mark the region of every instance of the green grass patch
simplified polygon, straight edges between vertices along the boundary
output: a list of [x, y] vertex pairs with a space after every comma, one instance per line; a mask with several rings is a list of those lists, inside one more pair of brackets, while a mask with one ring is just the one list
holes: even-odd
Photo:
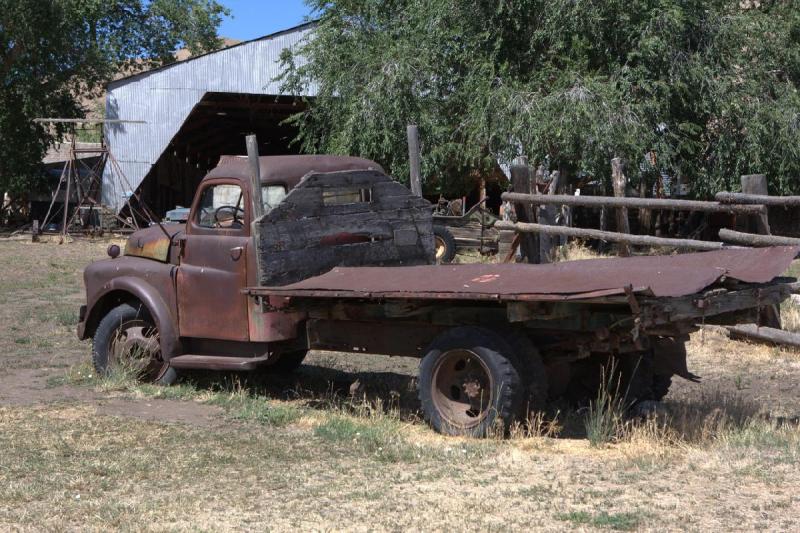
[[596, 399], [590, 402], [584, 422], [587, 437], [592, 447], [598, 447], [610, 443], [619, 437], [623, 423], [625, 408], [623, 395], [616, 392], [611, 383], [616, 369], [612, 366], [608, 378], [604, 375]]
[[412, 462], [422, 458], [421, 450], [416, 449], [405, 440], [400, 432], [400, 423], [384, 417], [376, 417], [366, 420], [362, 420], [339, 414], [333, 414], [317, 427], [314, 432], [316, 437], [328, 442], [353, 446], [383, 461], [392, 462]]
[[75, 326], [78, 322], [78, 316], [77, 309], [70, 307], [60, 307], [53, 316], [53, 320], [60, 326], [68, 327]]
[[633, 531], [639, 526], [644, 517], [642, 513], [636, 512], [609, 513], [604, 511], [596, 514], [592, 514], [586, 511], [570, 511], [572, 512], [556, 515], [559, 520], [570, 522], [575, 526], [586, 525], [602, 529], [609, 529], [619, 531]]
[[231, 393], [216, 393], [209, 398], [206, 403], [223, 407], [231, 419], [256, 422], [264, 425], [278, 427], [286, 426], [299, 419], [304, 413], [303, 409], [294, 405], [270, 401], [267, 397], [258, 395], [250, 395], [243, 391], [239, 391]]

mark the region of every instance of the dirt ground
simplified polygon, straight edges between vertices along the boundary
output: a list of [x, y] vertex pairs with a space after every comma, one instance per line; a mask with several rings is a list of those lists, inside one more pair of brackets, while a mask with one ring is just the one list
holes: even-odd
[[[0, 530], [215, 530], [266, 529], [353, 530], [442, 529], [543, 530], [800, 530], [800, 428], [774, 423], [800, 415], [800, 353], [732, 341], [709, 330], [693, 335], [689, 347], [690, 369], [704, 379], [701, 385], [677, 380], [666, 401], [674, 421], [641, 424], [610, 444], [595, 447], [566, 427], [581, 427], [582, 413], [561, 413], [555, 423], [539, 428], [565, 427], [557, 437], [518, 431], [509, 439], [468, 440], [438, 436], [420, 421], [414, 387], [417, 360], [315, 352], [291, 378], [188, 373], [176, 387], [164, 388], [98, 379], [88, 363], [89, 344], [74, 337], [77, 309], [83, 300], [81, 270], [87, 263], [104, 257], [108, 241], [83, 240], [62, 244], [0, 239], [0, 476]], [[357, 398], [348, 395], [355, 381], [361, 384]]]

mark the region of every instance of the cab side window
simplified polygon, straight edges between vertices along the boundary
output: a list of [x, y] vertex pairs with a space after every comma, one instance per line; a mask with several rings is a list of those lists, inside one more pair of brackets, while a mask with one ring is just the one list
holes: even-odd
[[203, 190], [195, 221], [202, 228], [239, 229], [244, 228], [245, 214], [244, 198], [241, 186], [230, 184], [219, 184], [210, 186]]

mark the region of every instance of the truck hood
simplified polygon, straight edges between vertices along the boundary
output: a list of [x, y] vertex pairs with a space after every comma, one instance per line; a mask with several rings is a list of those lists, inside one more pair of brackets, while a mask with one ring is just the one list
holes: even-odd
[[156, 260], [163, 262], [169, 262], [169, 255], [172, 243], [185, 232], [185, 224], [162, 224], [163, 229], [157, 225], [136, 231], [127, 240], [124, 252], [126, 256], [133, 256]]

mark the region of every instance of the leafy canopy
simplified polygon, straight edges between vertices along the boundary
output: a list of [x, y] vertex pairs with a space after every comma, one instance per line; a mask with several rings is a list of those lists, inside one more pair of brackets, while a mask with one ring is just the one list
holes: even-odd
[[295, 118], [304, 150], [356, 154], [374, 158], [399, 177], [408, 176], [405, 125], [418, 123], [423, 143], [423, 174], [441, 190], [472, 169], [488, 172], [520, 155], [573, 173], [582, 171], [607, 179], [611, 157], [624, 157], [636, 170], [646, 151], [656, 151], [659, 168], [688, 177], [697, 196], [737, 186], [740, 173], [768, 173], [773, 193], [800, 192], [800, 7], [792, 0], [309, 0], [321, 20], [311, 39], [293, 52], [284, 52], [283, 88], [299, 94], [313, 84], [319, 92], [309, 109]]
[[46, 127], [30, 122], [36, 117], [82, 117], [84, 112], [82, 104], [90, 98], [99, 96], [105, 83], [121, 72], [129, 73], [173, 61], [175, 49], [186, 46], [194, 53], [215, 49], [219, 46], [216, 30], [227, 10], [214, 0], [0, 0], [0, 192], [24, 193], [30, 189], [39, 175], [38, 166], [52, 136]]

